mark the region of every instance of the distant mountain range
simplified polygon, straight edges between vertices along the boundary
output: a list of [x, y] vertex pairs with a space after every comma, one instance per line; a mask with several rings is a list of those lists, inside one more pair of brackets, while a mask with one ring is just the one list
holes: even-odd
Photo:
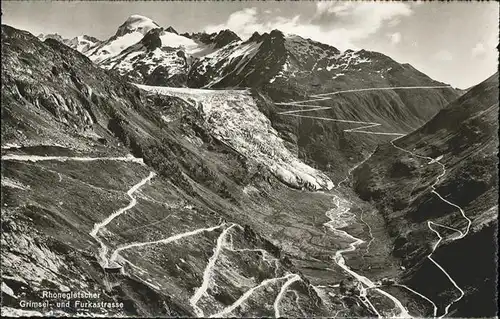
[[[243, 40], [230, 30], [224, 30], [211, 34], [204, 33], [180, 34], [172, 27], [163, 28], [147, 17], [132, 15], [119, 27], [114, 35], [105, 41], [91, 42], [84, 52], [75, 45], [76, 41], [64, 43], [88, 56], [97, 65], [125, 77], [130, 82], [147, 85], [201, 88], [252, 88], [263, 92], [275, 102], [303, 99], [311, 95], [360, 88], [406, 86], [446, 86], [446, 84], [433, 80], [408, 64], [401, 64], [380, 53], [363, 50], [342, 52], [332, 46], [294, 35], [287, 35], [278, 30], [263, 34], [255, 33], [247, 40]], [[338, 101], [342, 106], [315, 113], [342, 120], [380, 123], [386, 131], [406, 133], [423, 124], [463, 92], [450, 87], [437, 90], [360, 92], [342, 95]], [[332, 173], [344, 171], [347, 167], [362, 159], [362, 150], [371, 149], [378, 143], [386, 139], [382, 136], [366, 136], [341, 133], [346, 126], [334, 124], [324, 127], [324, 122], [276, 115], [281, 111], [293, 109], [289, 107], [276, 108], [274, 104], [262, 103], [261, 108], [284, 139], [303, 157], [319, 168], [327, 171], [330, 161], [340, 162]], [[329, 101], [318, 101], [316, 105], [333, 106]], [[313, 126], [305, 130], [299, 126]], [[339, 145], [351, 144], [347, 149]], [[326, 152], [320, 155], [318, 148]], [[344, 141], [338, 140], [339, 134]]]
[[337, 89], [362, 87], [369, 85], [390, 86], [398, 83], [404, 77], [407, 85], [430, 85], [438, 83], [407, 64], [400, 64], [380, 53], [361, 50], [340, 52], [337, 48], [292, 34], [285, 34], [278, 30], [263, 34], [255, 33], [247, 40], [242, 40], [233, 31], [225, 30], [211, 34], [204, 33], [180, 34], [172, 27], [163, 28], [151, 19], [138, 15], [132, 15], [120, 26], [112, 37], [103, 41], [85, 35], [69, 40], [63, 39], [58, 35], [40, 35], [39, 39], [53, 38], [83, 53], [103, 68], [116, 71], [136, 82], [151, 85], [167, 85], [214, 88], [229, 87], [265, 87], [270, 91], [281, 90], [285, 87], [292, 87], [293, 93], [300, 95], [326, 92]]
[[53, 39], [63, 43], [72, 48], [84, 54], [101, 42], [98, 39], [90, 36], [84, 35], [78, 36], [71, 39], [65, 39], [56, 33], [57, 34], [46, 34], [48, 35], [40, 34], [39, 33], [38, 38], [43, 41], [47, 39]]
[[[171, 26], [164, 28], [147, 17], [135, 15], [128, 18], [109, 39], [101, 40], [85, 35], [66, 40], [56, 34], [37, 36], [2, 24], [2, 271], [2, 315], [80, 315], [164, 317], [398, 317], [437, 317], [444, 313], [456, 316], [494, 316], [494, 235], [497, 223], [498, 74], [464, 92], [432, 79], [408, 64], [401, 64], [381, 53], [362, 50], [340, 51], [335, 47], [276, 30], [242, 39], [229, 29], [214, 33], [179, 33]], [[40, 302], [40, 291], [81, 291], [101, 293], [105, 302], [124, 302], [123, 309], [19, 309], [19, 298]]]

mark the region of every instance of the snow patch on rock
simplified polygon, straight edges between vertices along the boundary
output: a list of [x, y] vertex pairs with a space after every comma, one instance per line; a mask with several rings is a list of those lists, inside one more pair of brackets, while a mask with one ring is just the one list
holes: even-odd
[[93, 62], [98, 63], [104, 60], [117, 55], [125, 49], [130, 46], [135, 44], [140, 41], [143, 37], [142, 33], [137, 31], [133, 31], [135, 32], [128, 33], [118, 37], [112, 40], [109, 40], [105, 43], [95, 48], [88, 56]]

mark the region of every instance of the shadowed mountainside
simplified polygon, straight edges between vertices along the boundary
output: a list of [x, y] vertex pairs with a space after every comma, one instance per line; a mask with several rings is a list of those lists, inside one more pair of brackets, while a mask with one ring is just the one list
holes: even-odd
[[[495, 240], [494, 234], [497, 228], [498, 200], [498, 156], [498, 73], [496, 73], [442, 110], [426, 124], [410, 134], [378, 148], [371, 158], [354, 171], [355, 182], [354, 187], [361, 198], [371, 201], [378, 206], [385, 219], [394, 242], [393, 254], [404, 259], [404, 264], [408, 266], [408, 272], [405, 276], [407, 283], [428, 296], [433, 294], [426, 278], [444, 278], [434, 283], [444, 289], [433, 298], [444, 303], [457, 296], [456, 290], [437, 268], [424, 258], [438, 238], [428, 225], [430, 221], [465, 232], [469, 231], [467, 217], [471, 220], [470, 233], [462, 239], [453, 240], [457, 232], [439, 227], [444, 240], [437, 249], [434, 256], [462, 288], [470, 302], [466, 301], [457, 304], [453, 316], [471, 316], [469, 307], [483, 298], [480, 314], [484, 316], [492, 316], [496, 310], [495, 304], [489, 304], [494, 286], [495, 261], [493, 252], [487, 249]], [[458, 207], [448, 204], [430, 190], [438, 177], [435, 191], [448, 201], [461, 208], [466, 218], [461, 213]]]

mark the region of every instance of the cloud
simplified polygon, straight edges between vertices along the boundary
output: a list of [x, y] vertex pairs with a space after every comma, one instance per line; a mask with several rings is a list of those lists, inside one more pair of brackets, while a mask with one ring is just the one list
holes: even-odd
[[449, 51], [445, 50], [440, 50], [434, 55], [435, 59], [442, 61], [451, 61], [453, 60], [453, 56], [452, 55]]
[[358, 20], [367, 21], [370, 23], [379, 23], [385, 20], [391, 20], [396, 17], [402, 15], [406, 16], [411, 14], [411, 8], [407, 4], [394, 2], [390, 3], [360, 2], [345, 2], [323, 1], [316, 4], [316, 14], [330, 14], [339, 17], [351, 17]]
[[390, 39], [392, 44], [394, 45], [400, 43], [402, 38], [401, 33], [397, 32], [393, 33], [388, 35]]
[[223, 29], [231, 29], [243, 38], [248, 38], [254, 32], [268, 32], [274, 29], [278, 29], [285, 33], [295, 34], [335, 46], [341, 49], [356, 48], [355, 42], [369, 37], [379, 31], [384, 25], [392, 23], [412, 14], [412, 9], [408, 4], [395, 2], [382, 3], [366, 2], [332, 2], [324, 1], [315, 3], [315, 12], [310, 16], [296, 15], [291, 17], [276, 15], [275, 11], [271, 13], [252, 8], [248, 8], [232, 13], [225, 22], [217, 25], [209, 25], [204, 30], [208, 32], [214, 32]]
[[483, 43], [482, 42], [478, 42], [472, 50], [472, 56], [475, 57], [480, 56], [486, 53], [486, 49]]
[[218, 31], [224, 29], [229, 29], [238, 33], [246, 36], [248, 33], [252, 25], [257, 25], [257, 8], [244, 8], [246, 9], [232, 13], [224, 24], [209, 26], [204, 29], [208, 32], [213, 32]]

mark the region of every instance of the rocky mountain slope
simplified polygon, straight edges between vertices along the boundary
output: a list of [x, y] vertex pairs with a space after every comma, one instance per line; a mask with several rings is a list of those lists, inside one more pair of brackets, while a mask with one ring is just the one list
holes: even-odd
[[[466, 297], [451, 308], [453, 315], [461, 317], [476, 316], [492, 316], [496, 311], [496, 303], [491, 298], [494, 294], [496, 265], [493, 250], [489, 249], [494, 241], [497, 228], [498, 200], [498, 73], [473, 88], [441, 111], [423, 126], [410, 134], [380, 147], [364, 164], [354, 171], [355, 188], [361, 198], [374, 202], [383, 214], [394, 242], [393, 255], [403, 258], [409, 272], [405, 275], [408, 285], [434, 300], [441, 310], [455, 298], [459, 298], [461, 294], [436, 266], [424, 257], [435, 249], [434, 257], [463, 290]], [[442, 288], [438, 295], [426, 282], [427, 278], [433, 278], [434, 285]], [[443, 238], [436, 250], [437, 231]], [[478, 309], [471, 312], [471, 307]]]
[[[408, 64], [400, 64], [383, 54], [362, 50], [355, 52], [351, 50], [341, 52], [333, 47], [294, 35], [285, 35], [277, 29], [267, 34], [255, 34], [247, 41], [233, 43], [194, 61], [187, 78], [187, 85], [191, 87], [219, 88], [234, 87], [248, 87], [257, 88], [268, 98], [259, 104], [262, 112], [271, 120], [271, 124], [288, 143], [288, 147], [307, 163], [330, 173], [332, 178], [338, 182], [349, 168], [363, 160], [378, 144], [387, 140], [386, 133], [405, 134], [421, 126], [442, 108], [459, 96], [459, 91], [431, 79]], [[378, 127], [366, 129], [364, 133], [346, 132], [347, 130], [373, 123]], [[407, 90], [380, 90], [364, 91], [368, 88], [388, 88], [393, 87], [411, 88]], [[334, 94], [345, 90], [343, 94]]]
[[[164, 316], [330, 316], [341, 313], [347, 316], [369, 316], [376, 312], [389, 315], [407, 311], [397, 298], [380, 289], [366, 290], [383, 277], [398, 277], [398, 260], [384, 254], [383, 225], [371, 209], [346, 191], [328, 191], [328, 178], [302, 162], [285, 148], [273, 129], [262, 114], [258, 113], [259, 92], [222, 92], [209, 98], [216, 107], [212, 109], [198, 91], [161, 93], [142, 90], [113, 73], [98, 67], [82, 54], [50, 38], [42, 42], [27, 32], [2, 25], [2, 234], [2, 315], [58, 315], [62, 314]], [[41, 302], [40, 291], [60, 292], [79, 291], [100, 294], [96, 301], [109, 303], [104, 308], [62, 307], [57, 305], [64, 297], [53, 297], [48, 304], [20, 307], [20, 301]], [[255, 136], [251, 126], [228, 136], [221, 117], [242, 112], [240, 120], [249, 114], [259, 116], [269, 135]], [[351, 251], [352, 235], [368, 240], [366, 226], [359, 219], [359, 213], [379, 237], [362, 259], [358, 253], [343, 257], [342, 251]], [[346, 270], [350, 267], [372, 279], [360, 285]], [[315, 183], [324, 188], [324, 192], [310, 192], [298, 189]], [[262, 146], [273, 142], [276, 154]], [[287, 168], [286, 179], [280, 178], [281, 167]], [[367, 264], [378, 266], [368, 270]], [[337, 216], [337, 223], [328, 223]]]
[[[263, 97], [258, 104], [260, 109], [271, 121], [272, 126], [286, 143], [288, 149], [310, 165], [327, 172], [337, 183], [349, 169], [364, 159], [378, 144], [387, 140], [385, 133], [405, 134], [419, 127], [460, 94], [459, 91], [433, 80], [407, 64], [401, 64], [382, 54], [363, 50], [341, 52], [334, 47], [294, 35], [286, 35], [278, 30], [262, 34], [256, 34], [244, 41], [228, 29], [212, 34], [201, 33], [181, 34], [171, 27], [163, 28], [149, 18], [133, 15], [124, 22], [113, 36], [84, 53], [102, 68], [115, 71], [132, 82], [146, 85], [202, 88], [251, 88], [257, 90]], [[377, 127], [367, 130], [377, 134], [364, 134], [344, 131], [364, 125], [377, 122]], [[390, 87], [419, 87], [432, 89], [363, 91], [367, 88], [386, 88]], [[293, 113], [305, 108], [304, 104], [324, 107], [307, 113]], [[358, 92], [348, 92], [333, 96], [327, 94], [354, 89], [362, 89]], [[302, 100], [311, 102], [291, 105], [286, 102]], [[310, 98], [316, 94], [325, 94], [318, 98]]]
[[305, 188], [311, 190], [329, 190], [333, 188], [333, 184], [327, 176], [303, 163], [285, 147], [284, 141], [279, 138], [278, 134], [272, 127], [269, 121], [259, 110], [256, 104], [255, 99], [249, 91], [233, 90], [207, 90], [157, 87], [137, 85], [143, 89], [158, 94], [179, 97], [188, 103], [192, 101], [194, 107], [198, 108], [210, 128], [210, 133], [219, 140], [227, 144], [241, 155], [269, 168], [273, 175], [286, 184], [295, 188]]
[[[171, 67], [173, 73], [183, 73], [184, 80], [174, 86], [205, 87], [223, 88], [228, 87], [262, 87], [276, 100], [283, 100], [290, 96], [295, 97], [335, 91], [343, 89], [405, 85], [410, 86], [444, 84], [433, 80], [407, 64], [401, 64], [380, 53], [361, 50], [340, 52], [337, 48], [292, 34], [284, 34], [278, 30], [263, 34], [255, 33], [248, 39], [243, 42], [232, 30], [223, 30], [217, 33], [186, 33], [180, 34], [172, 27], [163, 28], [151, 19], [138, 15], [132, 15], [121, 25], [113, 36], [84, 53], [93, 61], [107, 69], [114, 68], [122, 75], [128, 75], [132, 70], [143, 75], [144, 64], [153, 64], [167, 70]], [[180, 61], [185, 63], [183, 71], [175, 71]], [[131, 78], [144, 84], [146, 78]], [[150, 82], [149, 85], [164, 85], [160, 82]], [[171, 51], [177, 54], [169, 54], [160, 51]], [[180, 60], [173, 57], [179, 55]]]
[[[492, 78], [459, 98], [460, 92], [382, 54], [362, 50], [341, 52], [333, 47], [276, 30], [243, 40], [229, 30], [213, 33], [179, 34], [173, 27], [163, 28], [149, 18], [135, 15], [127, 19], [112, 37], [104, 41], [82, 37], [72, 42], [49, 35], [43, 42], [28, 33], [2, 25], [2, 266], [2, 315], [72, 314], [158, 316], [260, 316], [292, 317], [429, 316], [448, 307], [451, 315], [477, 315], [478, 300], [492, 296], [489, 278], [491, 251], [470, 248], [490, 245], [497, 209], [494, 203], [497, 176], [493, 174], [496, 122], [491, 114], [498, 111], [498, 81]], [[57, 292], [82, 291], [101, 293], [100, 301], [123, 303], [123, 307], [98, 310], [51, 305], [19, 309], [20, 300], [40, 301], [41, 290]], [[456, 251], [467, 251], [473, 260], [485, 261], [471, 265], [475, 275], [460, 276]], [[426, 256], [436, 247], [434, 256], [467, 293], [463, 297]], [[464, 234], [469, 225], [461, 213], [439, 196], [459, 205], [473, 220], [468, 234], [457, 240], [456, 233]], [[357, 194], [348, 188], [352, 172]], [[434, 221], [443, 242], [428, 225]], [[391, 144], [386, 142], [411, 131], [415, 131]], [[411, 292], [412, 287], [434, 301]], [[422, 285], [436, 277], [436, 285]], [[480, 316], [492, 312], [484, 307]], [[354, 166], [369, 157], [364, 165]]]
[[[407, 64], [401, 64], [380, 53], [362, 50], [358, 51], [348, 50], [341, 53], [337, 48], [292, 34], [285, 34], [278, 30], [274, 30], [269, 33], [260, 34], [255, 32], [248, 40], [241, 43], [228, 46], [198, 60], [192, 67], [188, 85], [192, 87], [264, 87], [276, 101], [283, 100], [289, 95], [293, 97], [310, 95], [341, 90], [347, 88], [351, 89], [369, 87], [384, 87], [400, 85], [402, 78], [406, 80], [406, 86], [431, 85], [443, 84], [433, 80]], [[271, 93], [278, 91], [277, 97]]]
[[57, 34], [49, 34], [45, 35], [39, 33], [38, 38], [43, 41], [47, 39], [53, 39], [58, 41], [84, 54], [99, 44], [101, 42], [98, 39], [87, 35], [83, 35], [75, 37], [71, 39], [66, 39], [61, 36]]
[[128, 78], [133, 82], [157, 85], [184, 86], [187, 80], [187, 76], [193, 59], [207, 54], [234, 41], [240, 40], [235, 34], [228, 30], [208, 35], [203, 33], [189, 35], [189, 34], [179, 35], [173, 27], [163, 28], [149, 18], [137, 15], [132, 15], [118, 29], [115, 35], [103, 42], [92, 50], [84, 52], [90, 59], [106, 69], [111, 69]]
[[[2, 226], [2, 292], [7, 314], [14, 314], [20, 300], [40, 301], [39, 290], [49, 290], [61, 292], [83, 290], [102, 294], [99, 301], [124, 302], [126, 308], [87, 310], [98, 314], [159, 315], [183, 316], [196, 314], [201, 311], [212, 314], [235, 302], [247, 290], [267, 279], [265, 289], [249, 296], [249, 302], [262, 304], [262, 311], [273, 311], [272, 303], [260, 302], [260, 298], [277, 298], [281, 286], [287, 282], [296, 271], [291, 264], [281, 260], [279, 249], [263, 239], [243, 223], [239, 226], [225, 220], [237, 220], [226, 213], [238, 208], [229, 202], [232, 187], [224, 184], [223, 170], [229, 167], [218, 167], [223, 157], [227, 163], [238, 162], [238, 158], [223, 151], [223, 145], [211, 152], [195, 149], [196, 136], [194, 131], [196, 116], [176, 98], [150, 98], [118, 78], [112, 78], [78, 53], [51, 39], [41, 43], [28, 33], [2, 26], [4, 69], [2, 73], [2, 177]], [[94, 225], [128, 203], [129, 197], [136, 198], [138, 204], [124, 215], [121, 221], [96, 234], [112, 250], [130, 243], [146, 243], [143, 248], [123, 251], [123, 274], [118, 276], [105, 273], [99, 264], [99, 244], [91, 234]], [[319, 298], [299, 280], [289, 288], [303, 286], [304, 292], [297, 292], [312, 311], [320, 311], [309, 298]], [[157, 170], [159, 175], [137, 190], [137, 194], [126, 195], [127, 190], [145, 178], [151, 170]], [[201, 231], [169, 245], [153, 242], [196, 229]], [[83, 160], [36, 160], [36, 155], [76, 157]], [[158, 168], [142, 165], [131, 157], [115, 160], [131, 151], [137, 156], [144, 156], [146, 163]], [[29, 307], [26, 309], [43, 313], [62, 311], [53, 304], [43, 309]], [[167, 127], [156, 114], [162, 107], [172, 120]], [[217, 265], [210, 266], [215, 247], [220, 257]], [[168, 258], [157, 253], [161, 247], [168, 248]], [[213, 161], [199, 166], [202, 154]], [[31, 158], [31, 161], [16, 160], [16, 156]], [[105, 158], [87, 163], [85, 158]], [[207, 181], [207, 185], [197, 184], [196, 179]], [[9, 153], [14, 160], [8, 161], [5, 153]], [[282, 298], [285, 305], [292, 296]], [[238, 169], [238, 164], [234, 163], [229, 169]], [[75, 313], [76, 309], [72, 308], [63, 312]]]
[[184, 33], [180, 35], [195, 40], [208, 45], [213, 45], [213, 49], [219, 49], [233, 42], [240, 41], [240, 37], [230, 30], [226, 29], [218, 32], [214, 32], [210, 34], [204, 32], [192, 33]]

